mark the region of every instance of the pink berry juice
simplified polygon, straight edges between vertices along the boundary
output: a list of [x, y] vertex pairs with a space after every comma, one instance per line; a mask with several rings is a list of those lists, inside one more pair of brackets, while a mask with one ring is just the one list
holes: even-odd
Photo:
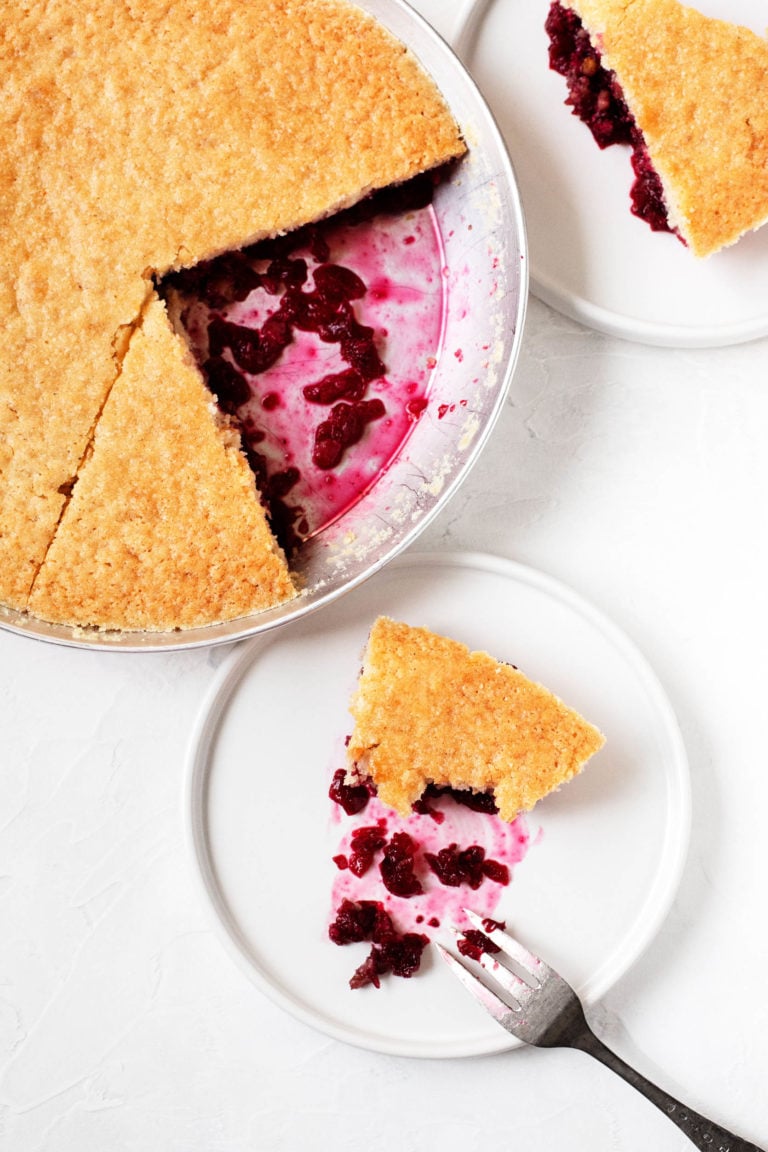
[[273, 529], [288, 552], [338, 518], [368, 491], [398, 452], [429, 403], [430, 387], [441, 350], [446, 309], [443, 244], [431, 200], [432, 180], [405, 185], [394, 204], [376, 199], [315, 226], [167, 278], [173, 309], [220, 407], [239, 424], [246, 452], [271, 515]]

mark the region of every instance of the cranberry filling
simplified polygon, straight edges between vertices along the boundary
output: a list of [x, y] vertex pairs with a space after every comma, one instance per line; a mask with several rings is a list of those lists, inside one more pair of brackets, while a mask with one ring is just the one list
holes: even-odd
[[[268, 510], [274, 534], [290, 556], [310, 531], [306, 511], [285, 499], [301, 478], [301, 472], [289, 468], [273, 476], [274, 466], [259, 447], [266, 435], [248, 407], [255, 393], [247, 377], [260, 376], [276, 363], [298, 333], [313, 333], [323, 342], [337, 345], [345, 369], [305, 383], [302, 390], [308, 404], [328, 407], [315, 426], [310, 464], [323, 475], [333, 471], [364, 437], [368, 426], [388, 415], [381, 398], [365, 398], [369, 383], [384, 378], [387, 369], [377, 346], [377, 334], [355, 316], [355, 303], [366, 295], [367, 287], [359, 273], [333, 260], [328, 236], [341, 223], [354, 227], [377, 216], [410, 213], [431, 204], [435, 185], [444, 174], [426, 174], [398, 187], [380, 191], [321, 225], [310, 225], [168, 275], [157, 285], [162, 295], [176, 293], [184, 305], [180, 315], [182, 325], [193, 301], [203, 301], [212, 314], [207, 326], [207, 354], [201, 354], [203, 374], [222, 411], [239, 421], [244, 450]], [[226, 317], [228, 306], [244, 302], [258, 288], [274, 299], [277, 307], [256, 326], [236, 323]], [[280, 404], [280, 397], [273, 393], [261, 398], [265, 412]], [[416, 406], [407, 412], [411, 423], [422, 411]], [[307, 255], [315, 262], [311, 275]]]
[[504, 885], [509, 884], [509, 871], [506, 865], [491, 859], [486, 859], [485, 849], [478, 845], [472, 845], [462, 850], [454, 843], [436, 853], [425, 853], [425, 858], [430, 868], [442, 884], [451, 887], [456, 887], [465, 884], [475, 891], [487, 878]]
[[479, 930], [470, 929], [463, 932], [462, 938], [457, 941], [457, 949], [463, 955], [475, 960], [479, 961], [483, 953], [490, 954], [497, 954], [502, 950], [487, 936]]
[[489, 792], [481, 793], [463, 789], [458, 789], [448, 786], [437, 786], [431, 783], [425, 790], [420, 799], [413, 804], [413, 811], [419, 814], [431, 816], [437, 823], [442, 823], [445, 815], [434, 808], [430, 802], [435, 800], [442, 796], [449, 796], [457, 803], [481, 813], [496, 814], [498, 810], [493, 794]]
[[334, 943], [341, 945], [370, 940], [373, 946], [367, 958], [357, 969], [350, 980], [350, 988], [355, 989], [370, 984], [380, 988], [380, 976], [389, 972], [398, 977], [409, 978], [419, 969], [423, 951], [429, 941], [425, 935], [414, 933], [399, 933], [381, 903], [372, 901], [353, 902], [345, 899], [338, 910], [335, 921], [329, 928], [329, 936]]
[[397, 832], [392, 838], [385, 850], [379, 867], [385, 887], [394, 895], [405, 898], [409, 898], [422, 893], [423, 888], [414, 871], [416, 846], [412, 838], [405, 832]]
[[381, 821], [378, 825], [358, 828], [353, 831], [351, 839], [352, 845], [352, 850], [348, 858], [348, 868], [355, 876], [362, 877], [371, 865], [375, 854], [386, 845], [386, 837], [383, 833], [382, 826], [385, 822]]
[[595, 140], [602, 149], [618, 142], [628, 144], [632, 147], [632, 163], [635, 177], [630, 193], [632, 213], [647, 222], [653, 230], [679, 233], [670, 226], [661, 182], [653, 166], [642, 134], [625, 102], [622, 90], [613, 71], [603, 68], [600, 52], [594, 47], [578, 15], [557, 0], [550, 5], [545, 27], [550, 40], [549, 53], [550, 67], [566, 78], [568, 96], [565, 102], [590, 129]]
[[372, 793], [367, 784], [351, 785], [346, 783], [346, 773], [344, 769], [338, 769], [334, 774], [329, 791], [329, 797], [336, 803], [341, 806], [348, 815], [355, 815], [366, 807]]

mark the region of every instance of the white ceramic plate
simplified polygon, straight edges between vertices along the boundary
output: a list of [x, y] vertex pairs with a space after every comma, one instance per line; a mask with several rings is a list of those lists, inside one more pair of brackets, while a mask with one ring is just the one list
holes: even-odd
[[237, 648], [221, 668], [200, 715], [188, 757], [186, 811], [194, 869], [215, 926], [229, 951], [263, 991], [294, 1015], [337, 1038], [381, 1052], [436, 1057], [491, 1053], [516, 1043], [477, 1007], [428, 948], [422, 970], [413, 979], [384, 978], [381, 988], [350, 991], [347, 980], [368, 951], [365, 945], [336, 948], [326, 937], [339, 834], [326, 793], [333, 768], [343, 765], [343, 737], [349, 732], [348, 699], [355, 684], [368, 629], [378, 613], [424, 625], [517, 664], [599, 725], [608, 741], [579, 778], [543, 801], [527, 818], [532, 844], [503, 895], [496, 913], [575, 984], [587, 1002], [595, 1001], [624, 973], [654, 936], [677, 888], [688, 842], [689, 786], [685, 753], [671, 706], [642, 656], [607, 619], [561, 584], [520, 565], [482, 555], [406, 556], [324, 613]]
[[[532, 292], [563, 313], [601, 331], [652, 344], [686, 347], [718, 346], [742, 342], [768, 334], [768, 227], [743, 238], [738, 244], [703, 261], [695, 259], [673, 235], [655, 233], [629, 213], [629, 191], [632, 179], [628, 148], [615, 146], [600, 152], [589, 131], [562, 103], [567, 95], [564, 79], [549, 69], [544, 24], [550, 0], [466, 0], [460, 9], [453, 42], [471, 71], [497, 117], [511, 153], [520, 186], [529, 234]], [[747, 25], [762, 35], [766, 30], [765, 0], [693, 0], [704, 14]]]

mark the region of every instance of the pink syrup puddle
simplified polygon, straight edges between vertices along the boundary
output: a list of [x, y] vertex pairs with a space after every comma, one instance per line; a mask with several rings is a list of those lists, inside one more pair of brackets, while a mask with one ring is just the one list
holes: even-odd
[[430, 869], [425, 858], [426, 852], [435, 855], [454, 844], [463, 849], [475, 843], [485, 849], [486, 857], [507, 866], [512, 879], [514, 867], [525, 858], [531, 841], [525, 816], [521, 815], [510, 824], [495, 815], [473, 811], [447, 797], [430, 798], [429, 807], [442, 815], [440, 822], [431, 815], [414, 814], [404, 819], [373, 796], [361, 812], [348, 817], [334, 804], [334, 818], [343, 823], [345, 831], [333, 858], [349, 858], [353, 850], [353, 835], [357, 828], [378, 826], [388, 841], [398, 832], [406, 832], [417, 845], [415, 873], [424, 891], [406, 898], [393, 895], [384, 884], [378, 865], [382, 854], [378, 852], [363, 876], [356, 876], [347, 868], [339, 869], [333, 881], [329, 924], [333, 922], [338, 908], [344, 900], [381, 902], [398, 931], [432, 934], [431, 930], [452, 925], [461, 930], [471, 928], [463, 912], [463, 907], [470, 907], [482, 917], [492, 917], [505, 886], [488, 878], [475, 890], [465, 884], [455, 887], [444, 886]]
[[[262, 487], [276, 487], [282, 515], [287, 511], [289, 547], [322, 531], [360, 500], [401, 451], [415, 425], [428, 406], [430, 388], [441, 351], [446, 308], [445, 254], [435, 212], [431, 205], [394, 215], [383, 214], [358, 223], [330, 219], [318, 229], [330, 252], [325, 261], [317, 258], [310, 245], [290, 251], [290, 259], [305, 259], [309, 271], [304, 290], [313, 291], [315, 268], [327, 262], [356, 272], [366, 287], [365, 294], [350, 301], [357, 323], [373, 329], [375, 346], [386, 372], [367, 384], [361, 403], [371, 415], [358, 439], [345, 448], [338, 463], [319, 468], [316, 438], [318, 425], [330, 418], [332, 405], [309, 402], [303, 388], [350, 369], [337, 343], [323, 341], [316, 332], [296, 329], [274, 364], [255, 374], [238, 369], [251, 395], [237, 404], [235, 413], [248, 457], [257, 461], [257, 476]], [[180, 317], [197, 362], [204, 366], [209, 354], [208, 326], [213, 318], [256, 329], [277, 312], [281, 297], [258, 286], [243, 299], [214, 309], [202, 299], [186, 301]]]

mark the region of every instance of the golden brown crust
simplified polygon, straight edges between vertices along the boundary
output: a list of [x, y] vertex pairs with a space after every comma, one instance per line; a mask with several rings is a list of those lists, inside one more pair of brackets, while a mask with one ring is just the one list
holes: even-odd
[[601, 734], [555, 696], [510, 665], [500, 663], [484, 652], [471, 652], [464, 644], [381, 616], [371, 630], [360, 680], [350, 708], [356, 723], [348, 747], [349, 762], [374, 780], [380, 799], [406, 817], [429, 783], [481, 792], [494, 791], [501, 818], [510, 821], [573, 776], [605, 742]]
[[295, 594], [282, 555], [274, 547], [252, 476], [236, 438], [217, 428], [211, 395], [168, 324], [164, 307], [156, 298], [150, 302], [135, 333], [97, 429], [93, 447], [82, 468], [60, 526], [36, 580], [29, 608], [42, 619], [68, 624], [95, 624], [108, 629], [170, 630], [234, 618], [287, 599]]
[[326, 215], [376, 187], [405, 179], [464, 151], [457, 129], [436, 89], [410, 54], [373, 20], [343, 0], [82, 0], [51, 0], [42, 6], [0, 0], [0, 445], [0, 602], [23, 608], [120, 365], [124, 345], [148, 297], [150, 276]]
[[569, 0], [570, 5], [580, 16], [603, 55], [604, 66], [614, 70], [647, 145], [654, 166], [662, 181], [671, 221], [697, 256], [707, 256], [768, 221], [768, 42], [748, 29], [712, 18], [672, 0]]

